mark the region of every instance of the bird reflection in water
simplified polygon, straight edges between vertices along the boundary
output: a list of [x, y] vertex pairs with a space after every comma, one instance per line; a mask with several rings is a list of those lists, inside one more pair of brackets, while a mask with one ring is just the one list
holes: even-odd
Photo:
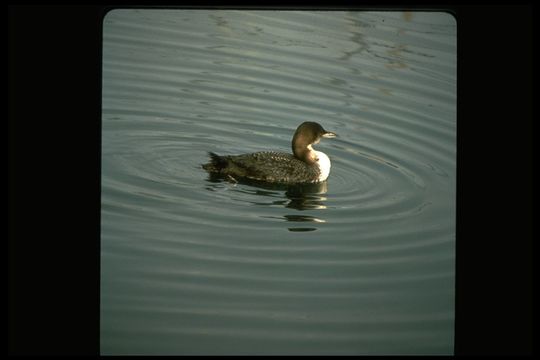
[[[239, 182], [234, 182], [234, 190], [242, 193], [266, 197], [275, 198], [270, 201], [251, 201], [252, 204], [266, 206], [278, 206], [301, 211], [306, 210], [315, 210], [326, 209], [325, 203], [327, 199], [325, 195], [328, 189], [327, 180], [319, 183], [288, 185], [258, 182], [250, 180], [243, 180]], [[325, 220], [313, 216], [296, 214], [292, 215], [286, 215], [280, 216], [263, 216], [266, 218], [281, 219], [289, 222], [310, 223], [325, 223]], [[289, 227], [288, 230], [293, 232], [312, 231], [318, 230], [314, 227]], [[214, 183], [221, 183], [227, 180], [222, 177], [210, 175], [207, 181]], [[238, 183], [248, 185], [258, 188], [238, 187]], [[207, 187], [208, 190], [215, 191], [214, 187]]]

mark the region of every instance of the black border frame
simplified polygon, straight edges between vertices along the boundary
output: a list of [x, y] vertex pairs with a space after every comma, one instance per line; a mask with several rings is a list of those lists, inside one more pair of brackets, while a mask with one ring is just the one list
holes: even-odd
[[[99, 355], [99, 278], [101, 117], [101, 20], [111, 6], [10, 6], [8, 10], [8, 232], [8, 354], [13, 355]], [[456, 324], [455, 355], [473, 354], [494, 355], [527, 355], [533, 353], [533, 136], [537, 129], [533, 121], [533, 16], [535, 7], [531, 2], [518, 5], [416, 5], [374, 4], [354, 6], [269, 6], [290, 9], [378, 9], [445, 10], [454, 14], [458, 22], [458, 122]]]

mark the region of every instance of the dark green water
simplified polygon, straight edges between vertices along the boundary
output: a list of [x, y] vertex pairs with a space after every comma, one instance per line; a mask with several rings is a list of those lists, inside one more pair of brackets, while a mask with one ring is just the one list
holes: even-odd
[[[101, 353], [111, 354], [453, 354], [454, 341], [456, 137], [456, 22], [446, 13], [151, 10], [116, 10], [105, 16], [103, 33], [101, 280]], [[292, 134], [302, 121], [316, 121], [340, 136], [316, 145], [333, 160], [329, 180], [321, 187], [300, 192], [212, 181], [199, 165], [207, 161], [207, 150], [226, 155], [265, 150], [289, 151]]]

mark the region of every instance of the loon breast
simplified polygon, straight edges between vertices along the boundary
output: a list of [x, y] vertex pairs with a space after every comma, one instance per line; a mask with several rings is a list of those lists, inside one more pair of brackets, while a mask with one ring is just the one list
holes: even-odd
[[324, 153], [319, 151], [313, 150], [315, 153], [317, 157], [317, 163], [316, 163], [319, 169], [319, 175], [318, 180], [319, 182], [324, 181], [328, 178], [330, 171], [331, 167], [331, 163], [329, 157]]

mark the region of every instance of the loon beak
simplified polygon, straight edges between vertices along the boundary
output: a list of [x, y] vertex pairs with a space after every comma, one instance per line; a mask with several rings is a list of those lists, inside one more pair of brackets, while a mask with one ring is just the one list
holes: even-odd
[[327, 138], [333, 138], [337, 137], [337, 134], [336, 134], [332, 132], [325, 132], [322, 136], [322, 137]]

